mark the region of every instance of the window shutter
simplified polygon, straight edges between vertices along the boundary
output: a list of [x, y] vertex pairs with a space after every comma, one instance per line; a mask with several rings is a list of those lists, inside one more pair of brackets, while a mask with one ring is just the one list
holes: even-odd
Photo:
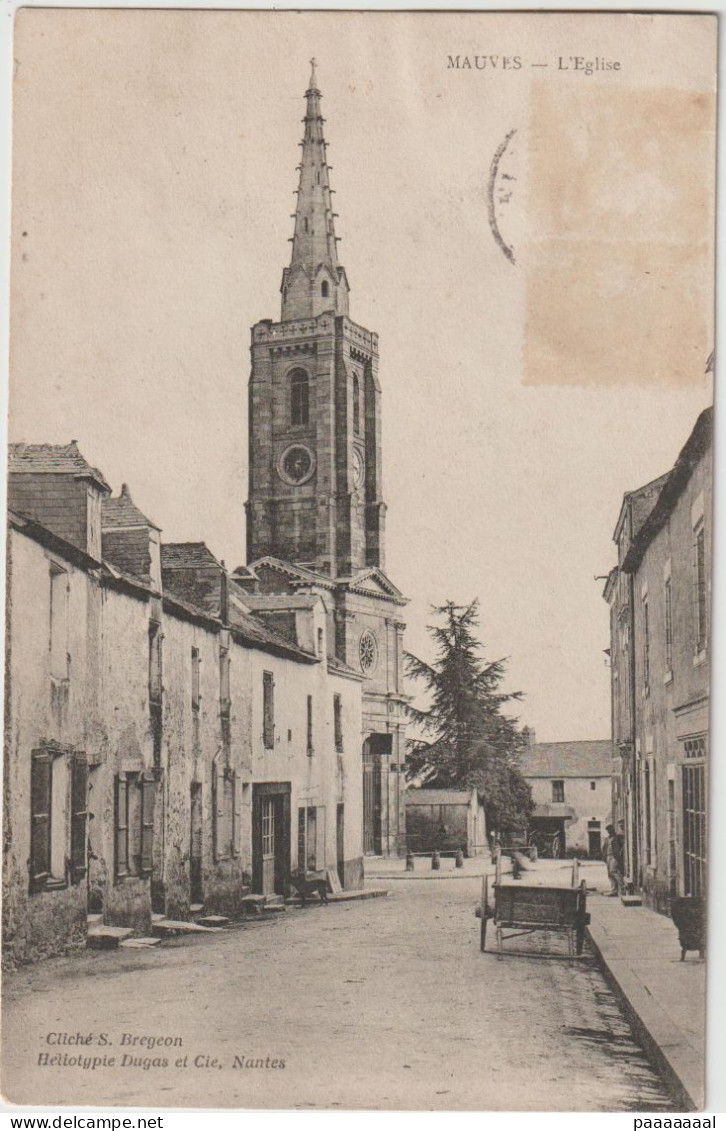
[[139, 784], [141, 791], [141, 819], [140, 842], [140, 871], [142, 875], [147, 876], [151, 874], [153, 867], [154, 814], [156, 791], [156, 782], [152, 776], [142, 777]]
[[52, 767], [52, 756], [42, 751], [37, 751], [32, 754], [31, 771], [31, 833], [30, 876], [31, 890], [38, 890], [44, 886], [50, 875], [50, 855], [51, 849], [50, 828]]
[[212, 830], [213, 852], [213, 858], [215, 862], [219, 859], [219, 826], [218, 803], [218, 766], [213, 762], [211, 767], [212, 771]]
[[239, 856], [239, 845], [241, 822], [241, 815], [239, 807], [240, 801], [240, 791], [238, 787], [236, 771], [231, 771], [231, 778], [232, 800], [232, 817], [231, 850], [233, 856]]
[[272, 673], [263, 672], [263, 739], [265, 747], [269, 749], [274, 748], [275, 741], [274, 728], [274, 678]]
[[116, 874], [118, 878], [127, 875], [129, 871], [128, 850], [128, 783], [125, 777], [117, 777], [116, 782], [116, 809], [115, 832]]
[[77, 882], [86, 875], [87, 831], [87, 793], [88, 769], [85, 757], [76, 755], [71, 761], [71, 848], [70, 861], [72, 882]]

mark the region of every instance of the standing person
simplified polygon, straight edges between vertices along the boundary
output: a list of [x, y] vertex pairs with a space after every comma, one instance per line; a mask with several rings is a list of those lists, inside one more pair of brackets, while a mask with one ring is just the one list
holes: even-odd
[[602, 855], [606, 863], [608, 875], [611, 885], [610, 896], [618, 896], [622, 876], [622, 836], [618, 837], [614, 825], [610, 824], [606, 826], [607, 835], [603, 844]]

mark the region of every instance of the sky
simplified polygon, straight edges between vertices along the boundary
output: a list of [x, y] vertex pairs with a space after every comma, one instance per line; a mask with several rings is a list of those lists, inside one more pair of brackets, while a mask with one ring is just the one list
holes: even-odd
[[[612, 537], [623, 494], [670, 468], [712, 391], [704, 370], [712, 346], [713, 21], [698, 17], [628, 17], [627, 33], [611, 16], [560, 16], [24, 9], [17, 14], [13, 133], [10, 440], [63, 443], [73, 439], [118, 492], [123, 482], [169, 541], [202, 540], [232, 568], [244, 561], [250, 326], [279, 314], [281, 271], [288, 261], [309, 58], [316, 55], [338, 218], [339, 255], [351, 284], [351, 318], [380, 335], [388, 575], [407, 597], [408, 650], [429, 657], [430, 606], [479, 598], [486, 657], [508, 657], [507, 689], [524, 692], [519, 717], [546, 741], [609, 737], [608, 619], [602, 580], [615, 561]], [[619, 60], [620, 69], [587, 76], [557, 65], [578, 56]], [[449, 57], [489, 59], [484, 69], [450, 67]], [[500, 236], [515, 260], [504, 255], [489, 224], [492, 199]], [[494, 155], [509, 134], [492, 191], [488, 193]]]

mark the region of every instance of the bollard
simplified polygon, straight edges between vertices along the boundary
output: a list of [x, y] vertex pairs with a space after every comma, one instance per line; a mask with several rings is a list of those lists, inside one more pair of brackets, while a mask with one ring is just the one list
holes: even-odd
[[538, 861], [538, 851], [537, 847], [534, 843], [530, 848], [530, 862], [535, 863]]
[[431, 861], [431, 866], [432, 870], [440, 870], [440, 853], [436, 850], [432, 852]]
[[462, 850], [458, 850], [456, 853], [455, 862], [455, 868], [459, 869], [463, 868], [464, 864], [464, 855]]
[[410, 851], [406, 856], [406, 870], [411, 872], [415, 870], [415, 863], [413, 854]]

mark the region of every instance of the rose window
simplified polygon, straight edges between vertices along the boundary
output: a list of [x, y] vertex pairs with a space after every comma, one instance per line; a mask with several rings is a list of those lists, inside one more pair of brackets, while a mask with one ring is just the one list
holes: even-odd
[[373, 671], [377, 663], [378, 653], [378, 649], [376, 639], [372, 632], [366, 630], [361, 636], [359, 644], [359, 658], [362, 671], [367, 674]]

